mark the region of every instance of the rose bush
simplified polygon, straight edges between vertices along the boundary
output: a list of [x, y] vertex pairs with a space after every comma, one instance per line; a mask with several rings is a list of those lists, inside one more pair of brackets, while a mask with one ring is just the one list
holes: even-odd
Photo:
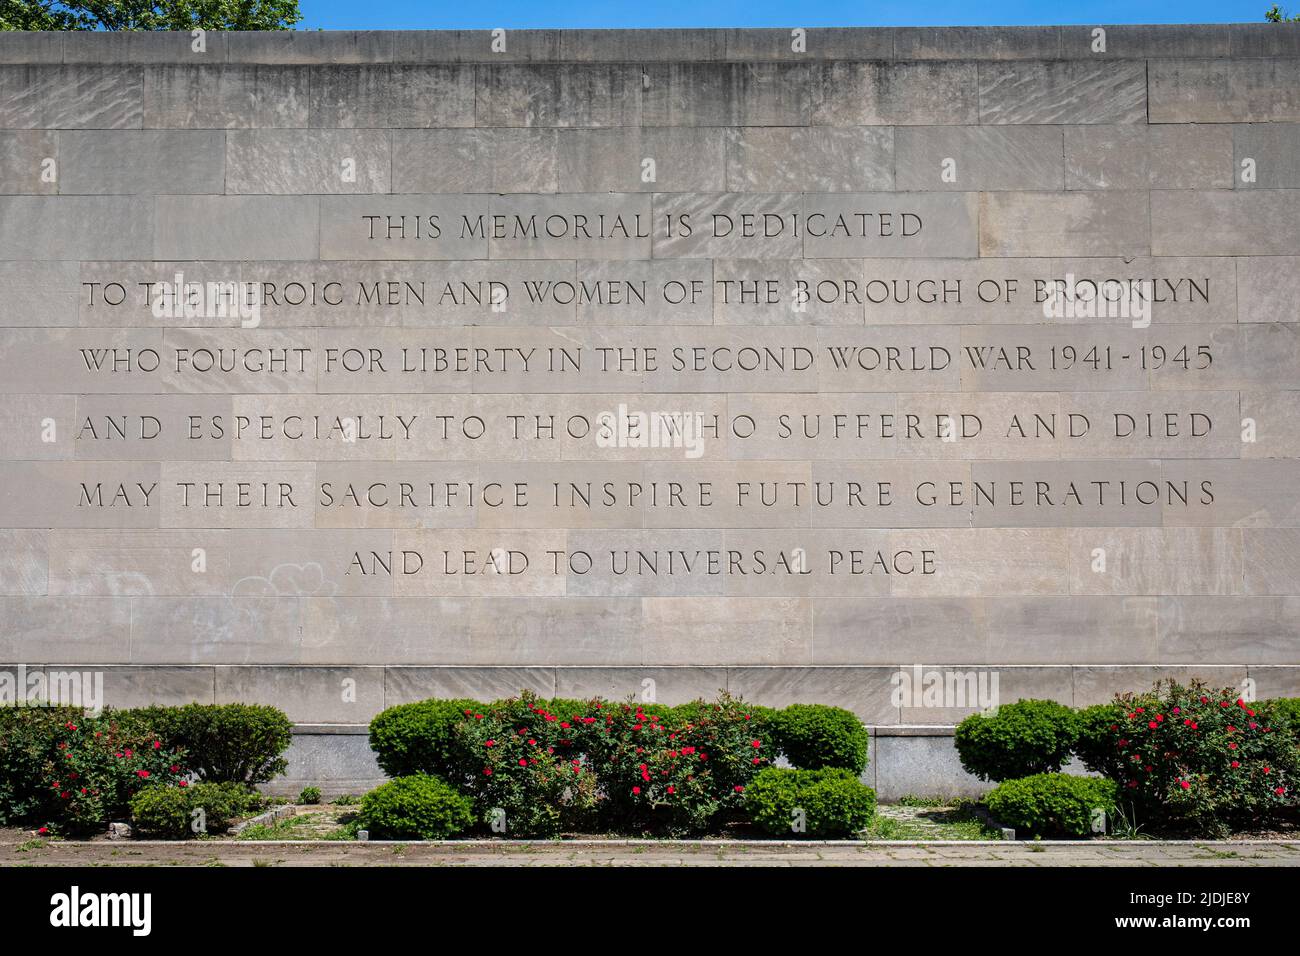
[[154, 786], [185, 786], [188, 773], [183, 750], [168, 747], [156, 736], [136, 724], [129, 727], [120, 724], [111, 714], [98, 717], [68, 717], [50, 742], [39, 772], [39, 788], [43, 797], [35, 814], [53, 832], [81, 833], [104, 826], [109, 819], [127, 819], [131, 797], [144, 788]]
[[64, 724], [82, 721], [86, 714], [78, 708], [32, 707], [0, 707], [0, 825], [9, 826], [22, 825], [41, 820], [49, 797], [48, 788], [43, 786], [45, 765], [55, 738], [66, 731]]
[[741, 807], [746, 784], [775, 758], [762, 716], [729, 695], [681, 708], [602, 701], [548, 700], [527, 693], [489, 705], [466, 702], [452, 728], [453, 745], [448, 748], [448, 778], [461, 782], [472, 796], [480, 823], [493, 831], [514, 836], [543, 836], [601, 828], [622, 832], [679, 835], [704, 832]]
[[[157, 786], [186, 789], [194, 776], [212, 782], [235, 784], [228, 791], [239, 792], [282, 772], [292, 724], [284, 713], [270, 706], [193, 704], [181, 707], [153, 707], [104, 711], [94, 716], [81, 709], [36, 706], [0, 707], [0, 824], [41, 826], [46, 833], [83, 833], [129, 817], [131, 798], [145, 789]], [[222, 791], [206, 788], [207, 797]]]
[[708, 831], [719, 819], [739, 812], [747, 784], [776, 757], [763, 721], [744, 702], [724, 694], [716, 701], [660, 715], [632, 703], [604, 704], [599, 708], [587, 751], [603, 784], [602, 819], [607, 826], [622, 832], [659, 832], [678, 836]]
[[589, 827], [593, 821], [596, 798], [596, 780], [588, 765], [575, 753], [567, 722], [561, 722], [538, 697], [528, 696], [487, 705], [464, 707], [461, 721], [452, 726], [452, 745], [448, 750], [451, 778], [464, 782], [463, 787], [472, 796], [477, 822], [498, 834], [520, 837], [548, 837]]
[[1265, 825], [1296, 806], [1300, 759], [1296, 736], [1285, 721], [1274, 726], [1268, 706], [1258, 710], [1230, 688], [1211, 690], [1198, 681], [1186, 686], [1166, 680], [1147, 693], [1121, 696], [1115, 705], [1092, 710], [1090, 717], [1094, 729], [1088, 747], [1080, 755], [1086, 767], [1111, 777], [1119, 787], [1119, 801], [1141, 821], [1166, 829], [1184, 829], [1204, 835], [1221, 835], [1233, 829]]

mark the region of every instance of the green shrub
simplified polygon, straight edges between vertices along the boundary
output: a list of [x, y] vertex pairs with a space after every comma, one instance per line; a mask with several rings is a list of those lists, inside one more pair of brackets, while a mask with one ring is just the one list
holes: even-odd
[[147, 787], [135, 795], [130, 802], [132, 823], [139, 835], [159, 839], [185, 839], [194, 835], [190, 828], [191, 822], [189, 800], [184, 788], [173, 786], [163, 787]]
[[847, 709], [819, 704], [792, 704], [782, 710], [771, 713], [773, 736], [778, 750], [797, 768], [811, 770], [826, 768], [841, 768], [860, 775], [867, 766], [870, 740], [868, 732], [858, 717]]
[[1286, 726], [1292, 732], [1300, 734], [1300, 698], [1272, 698], [1255, 702], [1254, 709], [1266, 714], [1273, 723]]
[[1093, 832], [1095, 813], [1102, 812], [1107, 820], [1114, 814], [1117, 789], [1113, 782], [1104, 778], [1076, 776], [1062, 773], [1044, 773], [1005, 781], [984, 797], [985, 805], [998, 821], [1028, 835], [1051, 837], [1083, 837]]
[[269, 705], [230, 704], [218, 705], [191, 704], [178, 707], [147, 707], [127, 712], [130, 720], [149, 726], [169, 745], [184, 748], [191, 768], [203, 781], [243, 783], [250, 786], [266, 782], [285, 771], [286, 763], [282, 755], [291, 743], [292, 723], [282, 711]]
[[1079, 731], [1078, 715], [1071, 708], [1053, 701], [1028, 699], [1001, 706], [991, 713], [970, 715], [958, 725], [954, 733], [954, 742], [963, 766], [968, 772], [984, 780], [1002, 781], [1057, 771], [1068, 761], [1077, 743]]
[[463, 776], [454, 766], [454, 745], [453, 728], [459, 723], [487, 710], [487, 705], [468, 699], [431, 699], [387, 708], [372, 719], [369, 729], [370, 746], [375, 751], [380, 768], [391, 778], [423, 774], [435, 774], [450, 780]]
[[808, 770], [769, 767], [761, 771], [746, 790], [745, 805], [753, 821], [772, 836], [811, 838], [848, 838], [867, 827], [875, 812], [876, 796], [874, 791], [862, 783], [852, 771], [839, 768]]
[[1116, 746], [1116, 734], [1125, 720], [1126, 710], [1116, 703], [1089, 706], [1078, 711], [1078, 735], [1074, 751], [1087, 770], [1115, 779], [1123, 764]]
[[184, 788], [189, 798], [191, 812], [202, 809], [206, 833], [213, 834], [224, 832], [238, 819], [255, 813], [262, 808], [263, 802], [261, 795], [242, 784], [231, 782], [199, 782]]
[[224, 833], [234, 821], [257, 807], [260, 798], [241, 784], [228, 783], [204, 783], [145, 787], [130, 800], [131, 819], [140, 835], [158, 839], [185, 839], [201, 835]]
[[454, 836], [470, 828], [474, 823], [472, 801], [435, 776], [420, 774], [393, 779], [367, 794], [363, 799], [357, 819], [357, 828], [368, 830], [374, 839], [443, 839]]
[[299, 799], [299, 804], [313, 805], [321, 803], [321, 791], [318, 787], [310, 786], [305, 788], [300, 792]]
[[1108, 726], [1110, 753], [1094, 761], [1119, 785], [1121, 800], [1139, 823], [1170, 831], [1221, 837], [1232, 830], [1270, 825], [1298, 805], [1296, 781], [1300, 778], [1300, 752], [1296, 732], [1286, 720], [1286, 705], [1246, 703], [1233, 687], [1213, 691], [1195, 680], [1189, 687], [1167, 680], [1145, 694], [1121, 696], [1116, 721]]

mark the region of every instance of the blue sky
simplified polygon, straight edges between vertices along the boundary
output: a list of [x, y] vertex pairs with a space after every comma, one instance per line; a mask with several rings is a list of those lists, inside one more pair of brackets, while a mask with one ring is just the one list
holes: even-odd
[[637, 27], [927, 25], [1216, 22], [1258, 22], [1273, 0], [1186, 0], [1177, 4], [1147, 0], [951, 0], [872, 2], [868, 0], [662, 0], [512, 0], [452, 3], [423, 0], [300, 0], [305, 29], [457, 29], [590, 27], [595, 28]]

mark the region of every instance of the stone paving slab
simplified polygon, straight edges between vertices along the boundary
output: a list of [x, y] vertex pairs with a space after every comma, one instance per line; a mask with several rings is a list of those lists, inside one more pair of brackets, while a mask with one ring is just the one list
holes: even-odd
[[105, 842], [52, 842], [34, 846], [30, 843], [0, 842], [0, 866], [380, 866], [636, 866], [862, 866], [1127, 867], [1290, 866], [1300, 865], [1300, 842], [1261, 841], [1088, 843], [974, 842], [892, 843], [813, 842], [796, 844], [743, 841], [575, 841], [571, 842], [471, 841], [429, 843], [251, 842], [216, 841], [115, 843]]

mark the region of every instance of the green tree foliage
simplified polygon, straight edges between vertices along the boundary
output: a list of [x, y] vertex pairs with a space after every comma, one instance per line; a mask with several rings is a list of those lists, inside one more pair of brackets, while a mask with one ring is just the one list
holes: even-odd
[[195, 29], [248, 31], [287, 30], [302, 19], [297, 0], [83, 0], [0, 0], [0, 30], [21, 31], [64, 31], [81, 30], [128, 31], [189, 31]]
[[1300, 15], [1291, 16], [1276, 3], [1265, 13], [1265, 20], [1271, 22], [1300, 22]]

